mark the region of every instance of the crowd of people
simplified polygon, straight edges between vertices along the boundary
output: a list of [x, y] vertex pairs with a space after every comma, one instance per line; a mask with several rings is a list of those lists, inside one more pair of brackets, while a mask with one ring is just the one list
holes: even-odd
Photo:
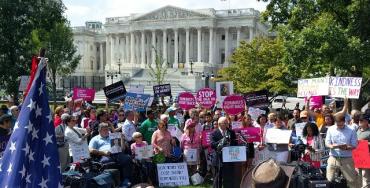
[[[89, 157], [103, 164], [114, 162], [120, 169], [121, 187], [128, 187], [133, 183], [148, 183], [154, 185], [158, 185], [155, 168], [155, 163], [167, 163], [186, 162], [188, 166], [189, 177], [197, 174], [204, 178], [213, 179], [213, 187], [239, 187], [239, 182], [235, 181], [236, 176], [241, 176], [254, 167], [255, 152], [266, 150], [273, 153], [287, 153], [287, 159], [276, 159], [282, 162], [288, 162], [299, 160], [309, 163], [315, 168], [322, 168], [325, 151], [329, 151], [326, 169], [326, 177], [329, 181], [333, 181], [338, 170], [343, 174], [348, 186], [354, 188], [369, 185], [370, 181], [370, 169], [355, 169], [351, 151], [356, 148], [358, 140], [366, 140], [370, 143], [370, 131], [369, 127], [370, 111], [363, 113], [357, 110], [348, 113], [348, 102], [346, 98], [343, 109], [337, 112], [336, 107], [324, 105], [320, 108], [311, 108], [309, 98], [304, 109], [294, 109], [291, 113], [268, 112], [253, 119], [247, 109], [239, 115], [228, 115], [222, 109], [216, 108], [207, 110], [200, 107], [186, 111], [179, 108], [175, 103], [169, 107], [164, 106], [149, 108], [144, 112], [139, 112], [123, 109], [124, 100], [120, 105], [102, 108], [96, 108], [91, 105], [84, 105], [79, 113], [73, 112], [73, 108], [67, 106], [57, 106], [54, 111], [54, 124], [61, 169], [66, 169], [74, 160], [74, 148], [85, 148], [89, 153]], [[10, 137], [19, 110], [17, 106], [2, 106], [0, 112], [0, 153], [6, 148], [6, 138]], [[239, 165], [222, 162], [222, 148], [226, 146], [239, 146], [237, 145], [247, 146], [247, 161]], [[293, 130], [289, 144], [269, 143], [265, 142], [266, 133], [268, 129], [280, 129]], [[241, 128], [260, 127], [260, 142], [249, 142], [238, 130], [231, 127], [232, 122], [241, 122]], [[137, 149], [149, 145], [153, 146], [153, 157], [142, 159], [138, 157]], [[147, 168], [147, 175], [145, 180], [139, 180], [131, 174], [138, 166]], [[302, 142], [307, 146], [301, 156], [293, 155], [292, 149], [298, 142]], [[206, 146], [202, 141], [203, 131], [212, 131], [210, 138], [210, 145]], [[298, 137], [295, 128], [298, 123], [304, 123], [302, 137]], [[113, 133], [120, 133], [121, 138], [118, 142], [109, 136]], [[237, 165], [243, 167], [235, 174]], [[235, 176], [229, 176], [234, 172]]]

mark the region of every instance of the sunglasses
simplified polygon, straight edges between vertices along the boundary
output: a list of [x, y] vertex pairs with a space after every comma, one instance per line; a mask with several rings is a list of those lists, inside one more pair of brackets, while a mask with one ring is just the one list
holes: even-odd
[[122, 116], [123, 118], [124, 114], [120, 114], [117, 116]]

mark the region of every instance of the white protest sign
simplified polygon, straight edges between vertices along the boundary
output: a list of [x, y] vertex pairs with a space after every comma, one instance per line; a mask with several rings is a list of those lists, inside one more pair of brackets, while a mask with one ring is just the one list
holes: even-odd
[[187, 165], [186, 163], [165, 163], [163, 164], [157, 164], [159, 187], [170, 187], [185, 186], [190, 184], [188, 172]]
[[257, 120], [258, 116], [260, 116], [262, 114], [266, 114], [266, 111], [264, 110], [262, 110], [258, 108], [249, 107], [248, 109], [248, 113], [251, 117], [253, 120]]
[[222, 150], [222, 156], [223, 162], [242, 162], [247, 160], [246, 155], [246, 147], [244, 146], [232, 146], [228, 147], [224, 147]]
[[358, 99], [359, 98], [362, 82], [362, 78], [360, 77], [330, 77], [329, 93], [331, 97], [345, 98], [345, 97], [349, 98]]
[[303, 136], [303, 130], [306, 124], [307, 123], [295, 123], [295, 128], [297, 139], [298, 137], [302, 138]]
[[174, 125], [173, 124], [169, 124], [167, 129], [170, 133], [172, 137], [175, 137], [179, 140], [181, 140], [181, 137], [183, 133]]
[[270, 152], [267, 148], [266, 146], [263, 150], [258, 150], [256, 147], [255, 152], [255, 156], [252, 163], [254, 165], [256, 165], [262, 162], [271, 158], [276, 158], [276, 153], [274, 152]]
[[122, 152], [121, 141], [121, 137], [122, 133], [118, 132], [114, 133], [109, 133], [109, 137], [111, 141], [111, 147], [110, 152], [113, 153], [118, 153]]
[[198, 154], [197, 149], [185, 149], [184, 152], [185, 161], [188, 162], [197, 162], [198, 160]]
[[328, 91], [329, 85], [329, 77], [324, 77], [320, 78], [304, 79], [299, 79], [298, 82], [298, 86], [297, 97], [301, 97], [318, 96], [324, 96], [329, 94], [329, 89]]
[[232, 95], [234, 93], [233, 90], [233, 82], [229, 81], [230, 82], [216, 82], [216, 98], [217, 103], [216, 103], [219, 108], [222, 106], [224, 100], [228, 95]]
[[232, 121], [231, 124], [233, 130], [242, 128], [242, 122], [238, 121]]
[[270, 128], [271, 129], [267, 129], [266, 137], [265, 138], [265, 142], [268, 143], [284, 144], [288, 144], [289, 143], [292, 131], [293, 130], [284, 130], [280, 129]]
[[153, 157], [153, 147], [152, 145], [149, 145], [141, 147], [136, 147], [135, 149], [136, 159], [148, 159], [152, 157]]
[[82, 158], [83, 159], [87, 159], [90, 158], [90, 155], [87, 143], [88, 142], [84, 142], [84, 143], [80, 145], [76, 144], [72, 144], [74, 145], [71, 147], [72, 156], [73, 160], [73, 162], [83, 162]]

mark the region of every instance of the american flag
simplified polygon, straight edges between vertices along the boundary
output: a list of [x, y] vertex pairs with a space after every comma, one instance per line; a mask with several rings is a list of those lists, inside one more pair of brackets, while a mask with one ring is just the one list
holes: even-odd
[[23, 103], [20, 114], [16, 122], [2, 159], [0, 159], [0, 188], [31, 187], [52, 188], [62, 187], [61, 182], [61, 176], [59, 159], [54, 128], [48, 102], [48, 97], [46, 89], [46, 62], [45, 58], [41, 58], [35, 76], [28, 94]]

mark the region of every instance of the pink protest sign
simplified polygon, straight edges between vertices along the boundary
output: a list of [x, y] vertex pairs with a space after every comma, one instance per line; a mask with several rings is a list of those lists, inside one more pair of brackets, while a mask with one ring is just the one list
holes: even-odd
[[203, 88], [197, 92], [197, 101], [203, 108], [210, 109], [213, 107], [216, 102], [216, 91], [210, 88]]
[[213, 131], [211, 130], [207, 130], [209, 131], [203, 131], [202, 134], [202, 146], [207, 147], [209, 147], [211, 143], [210, 139], [211, 135], [211, 134]]
[[93, 101], [95, 96], [95, 90], [90, 88], [74, 88], [73, 91], [73, 100], [80, 99], [84, 99], [86, 101]]
[[261, 141], [260, 132], [261, 131], [260, 128], [256, 127], [247, 127], [249, 128], [244, 128], [240, 129], [240, 133], [247, 139], [247, 142], [259, 142]]
[[195, 98], [192, 93], [188, 92], [183, 92], [179, 94], [178, 99], [178, 103], [180, 107], [181, 108], [185, 110], [188, 110], [194, 108], [196, 104], [195, 99]]
[[[310, 107], [313, 108], [321, 108], [323, 104], [322, 96], [312, 96], [310, 100]], [[305, 98], [305, 103], [307, 99], [308, 98]]]
[[223, 107], [224, 111], [230, 115], [236, 115], [244, 111], [245, 107], [245, 102], [243, 97], [238, 95], [230, 95], [225, 98], [223, 102]]

